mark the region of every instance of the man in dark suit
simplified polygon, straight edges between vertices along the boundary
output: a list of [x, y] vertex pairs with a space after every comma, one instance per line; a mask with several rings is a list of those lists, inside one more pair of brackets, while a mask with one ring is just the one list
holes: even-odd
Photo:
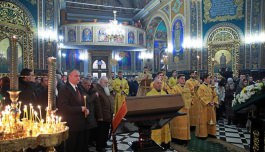
[[67, 141], [66, 142], [66, 146], [67, 152], [84, 152], [88, 151], [88, 147], [87, 146], [84, 142], [85, 142], [85, 138], [86, 118], [89, 113], [89, 111], [85, 106], [83, 97], [80, 90], [77, 86], [80, 80], [80, 75], [79, 71], [74, 69], [75, 70], [70, 71], [68, 76], [68, 80], [66, 84], [60, 89], [58, 96], [58, 104], [59, 110], [62, 114], [62, 117], [69, 127], [69, 137]]
[[97, 114], [97, 134], [98, 132], [96, 139], [96, 148], [98, 152], [103, 152], [107, 151], [105, 149], [108, 145], [107, 146], [108, 134], [110, 129], [110, 125], [112, 120], [112, 116], [114, 112], [114, 99], [112, 95], [110, 93], [108, 86], [108, 79], [106, 76], [102, 76], [99, 80], [98, 82], [99, 83], [94, 85], [99, 95], [99, 106], [100, 104]]
[[27, 105], [31, 103], [36, 104], [34, 103], [36, 100], [36, 95], [34, 91], [36, 89], [35, 82], [34, 84], [35, 79], [33, 71], [30, 69], [29, 69], [26, 68], [21, 71], [19, 79], [19, 90], [22, 92], [19, 95], [19, 101], [23, 101], [22, 102], [23, 105]]

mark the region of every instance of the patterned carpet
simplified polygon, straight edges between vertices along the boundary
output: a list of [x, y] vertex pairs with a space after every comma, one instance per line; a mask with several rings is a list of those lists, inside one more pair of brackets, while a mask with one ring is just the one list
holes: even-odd
[[[194, 132], [191, 133], [191, 137], [192, 139], [189, 143], [187, 147], [180, 146], [172, 143], [172, 148], [177, 149], [174, 151], [193, 152], [232, 152], [238, 152], [249, 151], [250, 137], [250, 135], [245, 128], [238, 128], [234, 125], [226, 125], [227, 121], [225, 120], [219, 120], [217, 126], [217, 139], [211, 138], [209, 138], [206, 140], [197, 139], [194, 134]], [[137, 132], [133, 132], [131, 133], [126, 133], [117, 135], [118, 148], [119, 152], [130, 152], [132, 151], [130, 147], [131, 142], [136, 141], [137, 141], [139, 136]], [[96, 152], [95, 147], [91, 147], [88, 149], [92, 152]], [[106, 148], [107, 152], [112, 152], [111, 148], [107, 149]], [[112, 145], [112, 141], [108, 141], [108, 145]]]

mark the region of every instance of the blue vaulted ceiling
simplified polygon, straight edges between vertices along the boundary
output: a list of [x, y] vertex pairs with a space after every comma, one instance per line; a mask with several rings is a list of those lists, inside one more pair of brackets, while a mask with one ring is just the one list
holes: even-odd
[[117, 10], [117, 19], [121, 22], [127, 21], [128, 22], [132, 21], [133, 17], [147, 5], [151, 0], [62, 0], [62, 7], [66, 12], [66, 19], [70, 21], [80, 21], [92, 22], [95, 18], [99, 22], [105, 22], [113, 19], [113, 10]]

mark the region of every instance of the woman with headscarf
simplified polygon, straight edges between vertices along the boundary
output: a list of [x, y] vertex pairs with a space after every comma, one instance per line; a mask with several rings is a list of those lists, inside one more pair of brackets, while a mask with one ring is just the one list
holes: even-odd
[[230, 125], [234, 120], [233, 121], [234, 117], [234, 112], [232, 108], [232, 99], [233, 101], [235, 90], [236, 92], [235, 84], [232, 78], [228, 78], [227, 81], [227, 83], [225, 89], [225, 105], [226, 113], [226, 117], [228, 121], [228, 125]]

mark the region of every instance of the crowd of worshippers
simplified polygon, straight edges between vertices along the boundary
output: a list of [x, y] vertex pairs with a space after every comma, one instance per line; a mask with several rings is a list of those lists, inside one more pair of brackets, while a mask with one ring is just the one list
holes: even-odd
[[[75, 69], [68, 72], [68, 75], [56, 74], [56, 86], [55, 90], [56, 98], [52, 109], [56, 109], [59, 115], [62, 115], [63, 121], [66, 121], [69, 128], [69, 138], [61, 145], [57, 147], [57, 151], [78, 152], [84, 152], [89, 151], [88, 146], [95, 146], [97, 151], [101, 152], [112, 146], [106, 143], [110, 139], [111, 125], [113, 117], [117, 112], [125, 100], [126, 96], [149, 96], [173, 94], [181, 94], [185, 106], [179, 111], [187, 114], [180, 116], [174, 118], [160, 129], [152, 130], [151, 137], [155, 142], [165, 149], [170, 149], [170, 142], [186, 146], [191, 138], [190, 133], [190, 129], [195, 129], [195, 136], [201, 139], [209, 137], [216, 137], [216, 124], [219, 119], [227, 118], [229, 124], [234, 123], [241, 127], [245, 125], [247, 121], [247, 116], [243, 113], [235, 113], [232, 108], [232, 102], [235, 93], [239, 93], [246, 86], [256, 83], [251, 76], [240, 75], [239, 78], [231, 78], [213, 77], [207, 74], [204, 75], [199, 78], [197, 72], [191, 72], [188, 80], [184, 74], [178, 74], [174, 69], [170, 78], [167, 77], [165, 71], [158, 72], [154, 77], [148, 69], [144, 67], [144, 71], [140, 73], [135, 77], [124, 79], [122, 71], [118, 71], [117, 77], [113, 71], [109, 77], [103, 76], [98, 79], [89, 75], [85, 77], [80, 76], [80, 72]], [[48, 79], [47, 74], [43, 73], [40, 77], [36, 77], [31, 69], [23, 69], [20, 74], [19, 81], [19, 89], [21, 92], [18, 100], [25, 104], [41, 105], [43, 108], [47, 107], [48, 95]], [[10, 103], [8, 92], [10, 84], [9, 77], [4, 77], [0, 79], [1, 99], [5, 98], [5, 104]], [[27, 151], [45, 151], [42, 146], [36, 150], [32, 149]], [[261, 81], [265, 83], [265, 77]]]

